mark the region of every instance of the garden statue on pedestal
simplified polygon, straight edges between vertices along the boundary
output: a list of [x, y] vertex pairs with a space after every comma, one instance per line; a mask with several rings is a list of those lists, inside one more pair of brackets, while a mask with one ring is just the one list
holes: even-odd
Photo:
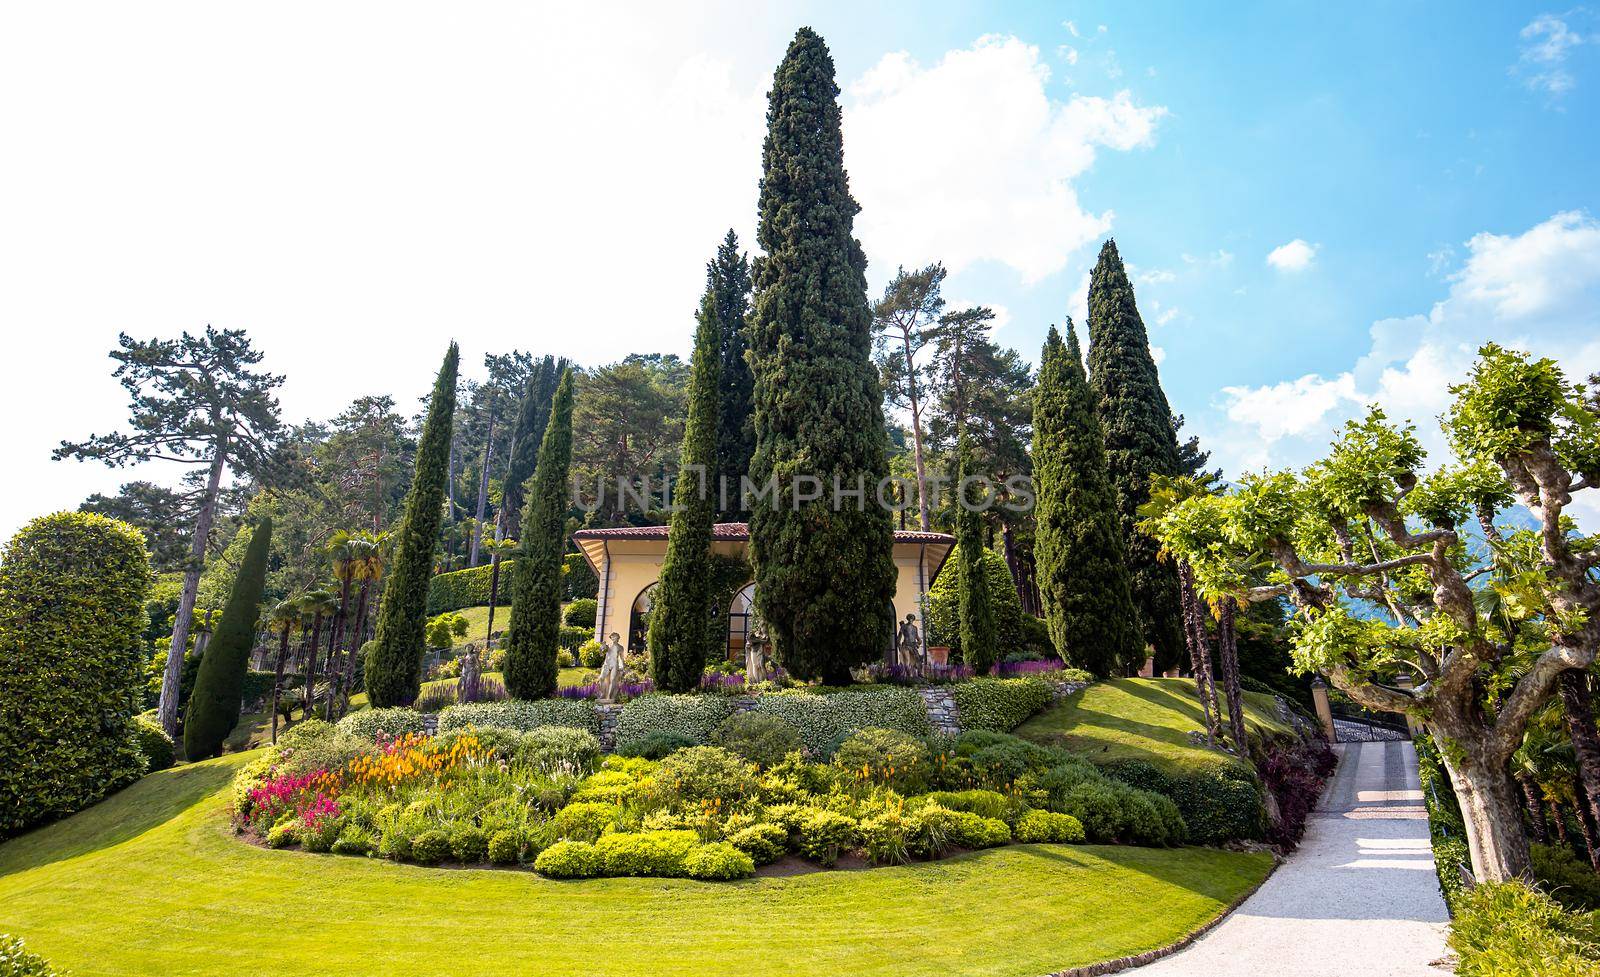
[[921, 633], [916, 624], [916, 617], [914, 613], [908, 613], [905, 619], [899, 626], [897, 634], [897, 662], [909, 671], [915, 673], [921, 670], [923, 663], [923, 657], [921, 647]]
[[480, 694], [480, 686], [481, 672], [478, 645], [471, 643], [461, 659], [461, 671], [458, 684], [459, 690], [459, 700], [464, 703], [470, 703], [478, 701]]
[[599, 678], [600, 693], [599, 697], [602, 702], [615, 702], [619, 699], [624, 670], [624, 648], [621, 642], [619, 633], [613, 632], [604, 646], [605, 655]]
[[769, 680], [769, 644], [764, 624], [759, 618], [752, 615], [745, 647], [745, 687]]

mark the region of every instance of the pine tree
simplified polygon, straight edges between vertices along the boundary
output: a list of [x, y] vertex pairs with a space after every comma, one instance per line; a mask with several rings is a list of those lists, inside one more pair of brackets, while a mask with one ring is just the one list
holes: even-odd
[[997, 633], [984, 559], [982, 515], [977, 508], [983, 501], [974, 478], [972, 444], [967, 434], [963, 431], [958, 440], [958, 488], [960, 496], [957, 519], [960, 584], [959, 613], [962, 652], [964, 661], [978, 675], [988, 674], [997, 659]]
[[653, 680], [658, 689], [683, 693], [698, 686], [712, 643], [711, 575], [711, 543], [717, 487], [705, 478], [714, 467], [719, 431], [720, 356], [723, 322], [718, 313], [717, 296], [709, 287], [700, 311], [688, 389], [688, 412], [666, 554], [651, 610], [648, 639]]
[[748, 259], [738, 250], [738, 239], [731, 228], [707, 268], [707, 288], [700, 313], [702, 319], [709, 314], [715, 318], [719, 335], [718, 394], [714, 465], [707, 461], [710, 490], [716, 503], [718, 520], [742, 521], [738, 495], [741, 477], [749, 474], [755, 443], [751, 405], [753, 378], [745, 356], [747, 345], [746, 336], [752, 286]]
[[426, 596], [434, 562], [434, 550], [441, 523], [455, 405], [459, 350], [452, 341], [439, 371], [418, 445], [415, 473], [396, 535], [397, 546], [383, 594], [373, 642], [366, 656], [365, 683], [370, 703], [377, 708], [410, 705], [420, 691], [422, 661], [425, 652]]
[[557, 657], [566, 520], [570, 506], [568, 480], [572, 448], [573, 379], [571, 370], [564, 370], [555, 394], [549, 419], [539, 451], [533, 482], [527, 493], [521, 520], [520, 552], [513, 566], [512, 607], [505, 642], [504, 676], [506, 688], [514, 698], [529, 699], [548, 697], [556, 693], [558, 673]]
[[183, 735], [185, 754], [190, 761], [216, 756], [238, 721], [241, 709], [243, 680], [255, 639], [272, 533], [272, 520], [268, 517], [262, 519], [252, 534], [219, 622], [202, 658], [186, 708]]
[[1106, 459], [1102, 431], [1083, 366], [1075, 330], [1068, 319], [1066, 345], [1052, 326], [1043, 350], [1034, 406], [1034, 462], [1037, 582], [1053, 644], [1065, 662], [1105, 677], [1145, 656]]
[[871, 362], [872, 322], [865, 284], [866, 257], [851, 228], [859, 207], [850, 195], [843, 160], [841, 118], [833, 61], [822, 38], [809, 28], [799, 30], [776, 72], [769, 100], [759, 207], [758, 242], [765, 254], [755, 269], [756, 298], [749, 333], [756, 443], [751, 479], [759, 489], [774, 485], [777, 495], [754, 502], [750, 523], [750, 555], [755, 568], [757, 606], [781, 663], [793, 676], [847, 682], [850, 668], [882, 655], [892, 629], [895, 581], [891, 514], [873, 498], [879, 482], [888, 475], [887, 442], [878, 378]]
[[1147, 332], [1136, 306], [1133, 290], [1114, 242], [1108, 239], [1091, 274], [1089, 297], [1089, 377], [1105, 438], [1106, 456], [1143, 635], [1153, 648], [1157, 671], [1176, 666], [1185, 648], [1180, 602], [1175, 569], [1158, 558], [1159, 544], [1137, 529], [1138, 509], [1148, 501], [1151, 475], [1173, 476], [1179, 473], [1179, 453], [1170, 409], [1150, 350]]

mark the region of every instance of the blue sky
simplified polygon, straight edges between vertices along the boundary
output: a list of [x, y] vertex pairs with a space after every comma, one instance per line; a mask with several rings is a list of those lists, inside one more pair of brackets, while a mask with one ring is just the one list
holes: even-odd
[[461, 341], [467, 365], [512, 346], [602, 363], [632, 351], [686, 351], [704, 264], [726, 226], [752, 240], [765, 88], [794, 28], [809, 23], [830, 41], [844, 91], [846, 151], [875, 290], [897, 266], [943, 260], [952, 267], [946, 297], [1003, 309], [997, 338], [1034, 359], [1047, 327], [1081, 311], [1084, 276], [1108, 233], [1131, 264], [1168, 395], [1228, 471], [1311, 461], [1337, 424], [1375, 398], [1426, 427], [1477, 344], [1491, 337], [1557, 356], [1577, 374], [1600, 369], [1600, 10], [1535, 4], [820, 3], [561, 6], [283, 3], [267, 11], [185, 2], [156, 7], [15, 5], [0, 13], [0, 84], [29, 96], [0, 103], [0, 132], [17, 151], [0, 162], [0, 260], [11, 274], [0, 303], [15, 362], [53, 362], [54, 370], [15, 370], [0, 391], [7, 451], [19, 464], [0, 510], [0, 531], [115, 485], [128, 474], [47, 459], [51, 446], [119, 424], [126, 405], [105, 358], [119, 331], [158, 336], [211, 324], [247, 328], [287, 380], [281, 396], [288, 419], [330, 416], [357, 394], [387, 392], [408, 405], [427, 389], [447, 337]]

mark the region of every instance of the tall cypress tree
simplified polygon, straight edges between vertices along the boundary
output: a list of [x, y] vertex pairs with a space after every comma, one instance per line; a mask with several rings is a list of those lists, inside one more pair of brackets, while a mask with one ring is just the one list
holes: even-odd
[[370, 703], [376, 707], [408, 706], [420, 692], [421, 668], [425, 648], [426, 598], [434, 562], [434, 548], [439, 532], [449, 462], [459, 357], [457, 345], [452, 341], [437, 377], [418, 445], [415, 472], [397, 531], [396, 551], [383, 593], [374, 641], [365, 662], [365, 684]]
[[1134, 293], [1114, 242], [1108, 239], [1091, 274], [1089, 297], [1089, 377], [1105, 439], [1107, 462], [1144, 637], [1153, 648], [1158, 671], [1177, 665], [1184, 651], [1182, 615], [1175, 569], [1158, 559], [1159, 544], [1138, 529], [1138, 509], [1148, 501], [1151, 475], [1178, 475], [1180, 461], [1170, 407], [1163, 392]]
[[708, 472], [714, 472], [718, 445], [722, 323], [713, 288], [708, 288], [700, 309], [688, 388], [688, 411], [679, 471], [673, 497], [676, 508], [671, 517], [667, 549], [653, 603], [648, 636], [653, 680], [658, 688], [674, 692], [690, 691], [699, 683], [711, 646], [713, 624], [710, 593], [712, 524], [715, 516], [717, 485], [706, 481]]
[[[715, 423], [715, 455], [709, 482], [720, 521], [739, 521], [743, 519], [738, 496], [741, 477], [749, 474], [756, 441], [752, 413], [753, 377], [745, 356], [747, 347], [746, 334], [752, 284], [749, 263], [739, 249], [736, 234], [730, 229], [707, 268], [707, 289], [699, 315], [702, 319], [709, 314], [715, 318], [718, 331], [718, 399]], [[720, 487], [726, 483], [726, 503]]]
[[864, 251], [853, 236], [853, 218], [860, 208], [849, 193], [842, 152], [841, 116], [833, 61], [821, 36], [803, 27], [792, 41], [770, 91], [759, 205], [758, 242], [765, 255], [755, 268], [755, 301], [749, 332], [756, 444], [751, 477], [758, 487], [774, 486], [777, 493], [754, 503], [750, 521], [750, 554], [755, 570], [755, 599], [781, 664], [796, 677], [848, 682], [850, 668], [881, 655], [891, 636], [895, 582], [891, 515], [873, 498], [879, 481], [887, 476], [887, 444], [878, 377], [871, 361], [872, 321], [866, 294]]
[[271, 517], [262, 518], [252, 534], [220, 619], [202, 658], [186, 708], [183, 735], [185, 755], [191, 761], [216, 756], [239, 719], [242, 702], [242, 687], [250, 652], [254, 645], [272, 533]]
[[519, 404], [518, 416], [514, 424], [511, 445], [502, 488], [501, 512], [504, 516], [500, 523], [504, 535], [514, 537], [518, 535], [526, 480], [532, 475], [547, 424], [556, 387], [566, 366], [566, 360], [547, 355], [529, 378]]
[[513, 571], [511, 614], [505, 641], [504, 679], [508, 692], [518, 699], [546, 698], [556, 693], [558, 673], [557, 656], [560, 619], [561, 577], [566, 521], [570, 505], [568, 481], [572, 449], [572, 423], [573, 381], [571, 369], [564, 370], [554, 396], [549, 419], [539, 451], [534, 477], [527, 493], [521, 520], [520, 550]]
[[1037, 582], [1053, 644], [1064, 661], [1105, 678], [1145, 654], [1107, 462], [1102, 430], [1082, 363], [1076, 332], [1068, 319], [1066, 345], [1052, 326], [1042, 353], [1034, 406], [1035, 549]]
[[963, 660], [979, 675], [987, 674], [993, 667], [997, 657], [997, 634], [984, 560], [986, 550], [983, 540], [982, 514], [977, 510], [982, 501], [974, 482], [969, 482], [976, 474], [973, 470], [973, 450], [969, 435], [963, 430], [958, 439], [958, 488], [960, 499], [957, 516], [959, 568], [959, 615]]

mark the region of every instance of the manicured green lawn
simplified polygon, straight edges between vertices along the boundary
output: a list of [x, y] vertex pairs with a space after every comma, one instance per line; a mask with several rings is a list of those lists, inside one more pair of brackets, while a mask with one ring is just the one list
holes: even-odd
[[1208, 921], [1267, 874], [1271, 856], [1194, 848], [1170, 850], [1099, 846], [1012, 846], [921, 865], [720, 883], [656, 879], [553, 882], [524, 871], [429, 869], [380, 861], [258, 849], [236, 840], [223, 818], [228, 780], [249, 755], [236, 755], [157, 773], [86, 813], [0, 845], [0, 931], [24, 937], [30, 948], [77, 975], [405, 975], [776, 975], [997, 975], [1027, 977], [1166, 945]]
[[[1224, 755], [1191, 745], [1188, 731], [1204, 729], [1204, 716], [1191, 679], [1157, 678], [1153, 679], [1117, 679], [1095, 683], [1032, 718], [1016, 730], [1017, 735], [1041, 741], [1058, 743], [1093, 760], [1144, 759], [1164, 769], [1230, 762]], [[1288, 733], [1290, 729], [1277, 718], [1273, 697], [1247, 691], [1244, 695], [1247, 728], [1254, 732]]]

